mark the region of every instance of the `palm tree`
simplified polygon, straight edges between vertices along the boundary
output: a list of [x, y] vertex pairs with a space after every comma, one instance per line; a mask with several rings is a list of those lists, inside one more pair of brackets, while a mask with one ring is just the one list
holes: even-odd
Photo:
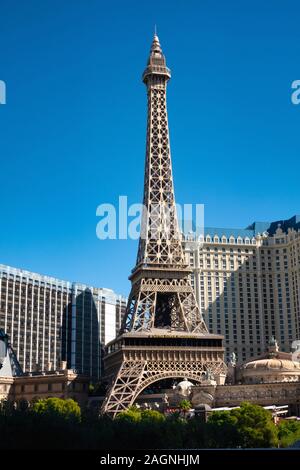
[[185, 418], [187, 412], [192, 408], [192, 405], [190, 401], [186, 399], [183, 399], [179, 404], [178, 406], [181, 411], [183, 412]]

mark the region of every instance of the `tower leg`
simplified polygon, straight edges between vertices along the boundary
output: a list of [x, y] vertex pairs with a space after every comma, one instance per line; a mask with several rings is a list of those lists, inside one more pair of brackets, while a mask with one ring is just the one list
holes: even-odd
[[196, 301], [194, 292], [192, 291], [180, 292], [178, 294], [179, 300], [182, 310], [183, 316], [189, 326], [190, 324], [191, 331], [199, 333], [207, 333], [208, 331], [204, 321], [201, 315], [200, 316], [200, 311]]
[[126, 361], [122, 363], [122, 364], [103, 403], [101, 410], [101, 414], [108, 414], [114, 418], [119, 413], [129, 408], [133, 403], [138, 389], [142, 380], [145, 367], [145, 363], [142, 362]]

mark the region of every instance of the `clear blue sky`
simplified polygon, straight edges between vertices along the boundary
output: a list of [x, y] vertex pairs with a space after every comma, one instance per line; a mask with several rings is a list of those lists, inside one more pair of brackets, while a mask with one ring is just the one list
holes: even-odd
[[146, 119], [146, 90], [140, 79], [146, 63], [155, 24], [173, 76], [168, 88], [168, 106], [176, 196], [178, 203], [205, 203], [205, 221], [207, 226], [244, 227], [255, 220], [278, 220], [300, 212], [299, 158], [300, 152], [300, 106], [291, 105], [291, 82], [300, 78], [300, 7], [297, 1], [268, 0], [169, 1], [31, 0], [0, 0], [0, 79], [7, 83], [7, 104], [0, 107], [1, 196], [0, 203], [0, 262], [69, 280], [112, 288], [127, 295], [130, 287], [127, 277], [135, 262], [137, 243], [132, 241], [99, 241], [96, 237], [96, 207], [103, 202], [116, 203], [119, 195], [128, 195], [129, 203], [140, 202], [142, 196]]

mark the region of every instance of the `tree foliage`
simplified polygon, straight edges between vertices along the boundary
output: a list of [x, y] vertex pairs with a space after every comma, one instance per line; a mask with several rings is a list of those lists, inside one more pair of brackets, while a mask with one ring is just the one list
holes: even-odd
[[129, 410], [123, 411], [118, 414], [116, 419], [120, 421], [125, 421], [133, 423], [136, 423], [141, 421], [141, 411], [137, 407], [133, 406], [128, 409]]
[[121, 413], [113, 420], [105, 415], [100, 417], [96, 414], [80, 413], [78, 405], [72, 400], [50, 399], [38, 400], [26, 409], [12, 406], [8, 401], [0, 405], [0, 448], [5, 449], [112, 449], [162, 449], [191, 448], [195, 449], [210, 448], [269, 447], [287, 446], [298, 440], [300, 436], [300, 423], [293, 421], [282, 421], [277, 427], [273, 424], [271, 413], [258, 406], [247, 403], [242, 404], [240, 408], [229, 411], [218, 411], [212, 412], [207, 423], [197, 418], [185, 419], [177, 413], [166, 416], [157, 411], [140, 409], [135, 406]]
[[40, 399], [34, 402], [32, 406], [32, 412], [41, 415], [47, 415], [51, 417], [58, 417], [70, 420], [80, 421], [81, 417], [81, 410], [77, 402], [72, 399], [48, 398], [46, 399]]
[[229, 411], [224, 411], [214, 412], [209, 419], [209, 423], [213, 424], [224, 430], [226, 429], [227, 439], [229, 434], [233, 434], [232, 435], [240, 447], [247, 448], [261, 448], [278, 447], [278, 430], [273, 421], [271, 413], [260, 406], [244, 402], [240, 407]]
[[286, 447], [290, 446], [300, 439], [300, 422], [295, 420], [283, 420], [279, 423], [278, 430], [278, 435], [280, 442], [280, 446], [282, 447]]
[[178, 406], [183, 412], [188, 412], [192, 407], [192, 405], [190, 401], [186, 399], [182, 399], [184, 400], [181, 400]]

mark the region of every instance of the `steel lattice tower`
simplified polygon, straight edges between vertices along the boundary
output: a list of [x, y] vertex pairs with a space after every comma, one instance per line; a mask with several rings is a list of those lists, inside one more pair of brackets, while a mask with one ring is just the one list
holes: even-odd
[[190, 279], [191, 270], [185, 260], [176, 212], [172, 173], [166, 100], [166, 91], [167, 83], [171, 76], [156, 33], [152, 43], [148, 64], [143, 75], [143, 81], [147, 87], [148, 103], [146, 158], [144, 185], [144, 210], [136, 265], [130, 277], [132, 287], [123, 324], [118, 338], [107, 345], [105, 359], [105, 376], [111, 380], [111, 386], [102, 407], [102, 412], [115, 415], [132, 404], [141, 391], [150, 384], [160, 379], [186, 377], [200, 382], [206, 371], [210, 370], [218, 382], [224, 380], [226, 369], [223, 358], [222, 336], [209, 334], [198, 307]]

